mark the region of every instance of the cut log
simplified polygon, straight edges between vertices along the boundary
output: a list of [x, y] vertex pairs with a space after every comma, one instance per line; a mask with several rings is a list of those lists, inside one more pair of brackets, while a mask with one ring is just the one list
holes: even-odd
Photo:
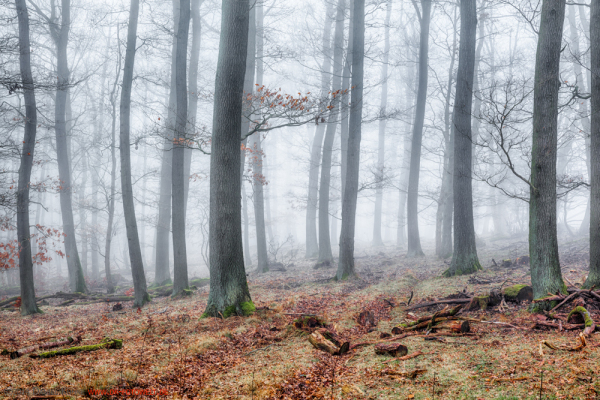
[[380, 343], [375, 346], [375, 354], [386, 354], [390, 355], [394, 357], [398, 357], [405, 356], [408, 352], [407, 347], [399, 343]]
[[39, 349], [48, 349], [56, 347], [60, 347], [66, 345], [80, 342], [81, 338], [80, 336], [75, 338], [69, 337], [61, 341], [42, 343], [44, 344], [35, 345], [12, 352], [8, 352], [11, 359], [15, 359], [38, 350]]
[[105, 348], [116, 349], [122, 349], [123, 340], [105, 338], [100, 344], [84, 346], [79, 346], [53, 351], [46, 352], [38, 354], [33, 354], [29, 357], [36, 358], [48, 358], [63, 355], [69, 355], [74, 354], [80, 352], [93, 351]]
[[432, 330], [436, 332], [445, 332], [462, 333], [466, 333], [470, 332], [470, 325], [468, 321], [464, 320], [446, 320], [438, 323], [432, 326]]
[[463, 304], [460, 304], [449, 310], [445, 309], [438, 313], [428, 316], [418, 318], [416, 322], [418, 323], [428, 321], [435, 317], [436, 318], [455, 316], [464, 306]]
[[332, 355], [339, 355], [343, 354], [348, 351], [350, 346], [348, 342], [343, 343], [341, 346], [338, 346], [329, 340], [319, 331], [314, 331], [308, 338], [309, 342], [317, 349], [324, 351]]
[[359, 315], [357, 319], [357, 323], [362, 326], [367, 327], [367, 328], [376, 326], [375, 318], [374, 313], [370, 310], [363, 310]]

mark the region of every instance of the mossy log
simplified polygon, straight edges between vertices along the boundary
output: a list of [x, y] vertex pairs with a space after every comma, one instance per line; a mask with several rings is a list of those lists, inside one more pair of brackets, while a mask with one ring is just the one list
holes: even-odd
[[532, 287], [527, 285], [521, 284], [517, 284], [503, 289], [503, 293], [504, 297], [507, 302], [514, 302], [519, 303], [525, 301], [533, 301], [533, 291]]
[[577, 306], [570, 312], [566, 321], [570, 322], [572, 317], [575, 315], [579, 315], [583, 318], [585, 327], [583, 333], [585, 335], [589, 335], [595, 331], [596, 325], [592, 318], [590, 314], [585, 308], [581, 306]]
[[63, 340], [54, 342], [49, 342], [37, 345], [30, 346], [26, 348], [21, 349], [14, 352], [8, 352], [11, 359], [19, 358], [24, 355], [32, 353], [40, 349], [48, 349], [56, 347], [60, 347], [66, 345], [81, 342], [81, 336], [75, 338], [69, 337]]
[[375, 346], [375, 354], [388, 354], [394, 357], [400, 357], [405, 356], [408, 352], [407, 347], [399, 343], [380, 343]]
[[14, 305], [14, 304], [20, 296], [15, 296], [8, 299], [4, 300], [0, 302], [0, 307], [5, 306], [11, 304], [9, 305]]
[[122, 348], [123, 340], [106, 338], [100, 343], [95, 345], [77, 346], [59, 350], [46, 352], [35, 355], [31, 355], [30, 357], [35, 358], [48, 358], [63, 355], [69, 355], [81, 352], [93, 351], [105, 348], [110, 349], [118, 349]]
[[319, 331], [315, 331], [308, 337], [308, 341], [317, 349], [324, 351], [332, 355], [341, 355], [345, 353], [349, 350], [349, 342], [344, 342], [340, 347], [328, 339]]

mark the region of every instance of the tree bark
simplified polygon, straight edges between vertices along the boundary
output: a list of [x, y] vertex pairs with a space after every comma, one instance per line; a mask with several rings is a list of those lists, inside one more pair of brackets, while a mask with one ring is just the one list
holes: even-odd
[[[321, 121], [317, 121], [311, 149], [308, 190], [306, 222], [306, 253], [305, 258], [313, 258], [318, 256], [319, 252], [319, 246], [317, 236], [317, 213], [321, 151], [323, 143], [326, 125]], [[331, 56], [331, 29], [333, 9], [333, 2], [328, 2], [322, 40], [323, 63], [321, 70], [321, 98], [329, 92], [331, 81], [330, 74], [332, 65]]]
[[[591, 177], [591, 139], [590, 135], [591, 129], [590, 125], [591, 123], [587, 113], [587, 102], [584, 103], [582, 108], [580, 104], [581, 110], [585, 110], [585, 118], [582, 118], [582, 125], [585, 139], [586, 159], [586, 164], [588, 173], [588, 177]], [[590, 221], [591, 195], [590, 195], [582, 222], [579, 229], [579, 235], [584, 235], [588, 233], [590, 228]], [[588, 21], [584, 5], [580, 4], [578, 7], [578, 11], [584, 32], [590, 32], [590, 21]], [[590, 52], [584, 53], [584, 65], [590, 66]], [[591, 86], [591, 73], [589, 68], [586, 74], [588, 84]], [[585, 92], [585, 79], [581, 80], [580, 92]], [[591, 45], [591, 42], [587, 41]]]
[[375, 177], [376, 183], [376, 191], [374, 215], [373, 240], [373, 246], [383, 246], [382, 233], [381, 235], [382, 219], [383, 193], [383, 181], [385, 173], [385, 134], [387, 121], [385, 117], [387, 104], [388, 90], [388, 70], [390, 43], [390, 23], [392, 8], [392, 0], [387, 2], [386, 10], [384, 38], [384, 49], [383, 62], [381, 71], [382, 89], [380, 107], [380, 116], [382, 117], [379, 121], [377, 173]]
[[459, 55], [455, 101], [453, 113], [454, 147], [454, 173], [453, 186], [454, 220], [453, 228], [454, 234], [454, 249], [450, 268], [444, 272], [444, 276], [450, 276], [467, 274], [482, 269], [477, 257], [473, 213], [472, 186], [472, 141], [471, 116], [473, 97], [473, 83], [474, 77], [477, 25], [476, 0], [463, 0], [460, 4], [461, 25]]
[[591, 65], [591, 130], [590, 140], [591, 142], [590, 151], [591, 160], [590, 193], [590, 268], [589, 273], [583, 288], [589, 288], [595, 286], [600, 286], [600, 0], [592, 0], [591, 4], [590, 29], [591, 53], [590, 51]]
[[267, 249], [267, 245], [265, 225], [264, 206], [263, 178], [262, 151], [260, 133], [257, 133], [252, 136], [251, 146], [253, 153], [252, 163], [253, 175], [253, 198], [257, 245], [257, 268], [258, 272], [269, 272], [269, 263]]
[[25, 121], [23, 147], [18, 175], [17, 208], [17, 235], [19, 246], [19, 268], [21, 303], [20, 310], [22, 315], [28, 315], [40, 312], [36, 304], [33, 271], [33, 263], [31, 247], [31, 236], [29, 220], [29, 187], [33, 163], [36, 140], [37, 118], [37, 112], [33, 78], [31, 68], [31, 57], [29, 21], [29, 16], [25, 0], [15, 0], [17, 14], [18, 18], [20, 71], [25, 105]]
[[411, 156], [407, 200], [408, 251], [407, 252], [409, 257], [420, 257], [424, 256], [421, 246], [419, 233], [418, 218], [418, 193], [422, 142], [424, 119], [426, 105], [428, 74], [428, 48], [431, 5], [431, 0], [421, 0], [420, 42], [418, 67], [419, 74], [417, 99], [411, 149]]
[[350, 110], [347, 164], [345, 191], [342, 203], [342, 221], [340, 241], [340, 252], [336, 280], [344, 280], [355, 276], [354, 253], [354, 245], [357, 199], [358, 191], [361, 135], [363, 95], [365, 31], [365, 0], [354, 0], [353, 31], [352, 30], [353, 41], [351, 106]]
[[[331, 265], [333, 261], [330, 236], [329, 215], [331, 175], [333, 147], [337, 125], [338, 116], [337, 112], [330, 112], [328, 117], [325, 137], [323, 145], [323, 155], [321, 165], [321, 172], [319, 192], [319, 253], [317, 265]], [[333, 62], [332, 94], [341, 91], [341, 78], [343, 71], [342, 56], [343, 58], [344, 26], [344, 18], [345, 0], [338, 0], [337, 10], [335, 20]], [[338, 93], [333, 99], [331, 104], [334, 111], [339, 109], [341, 93]]]
[[131, 0], [127, 39], [120, 104], [120, 150], [121, 172], [121, 184], [124, 214], [130, 260], [135, 293], [134, 307], [141, 307], [150, 300], [147, 289], [140, 246], [135, 212], [131, 171], [130, 142], [130, 124], [131, 96], [136, 46], [138, 17], [139, 13], [139, 0]]
[[341, 143], [341, 192], [342, 202], [345, 191], [347, 167], [349, 127], [349, 105], [347, 93], [350, 93], [350, 82], [352, 74], [353, 31], [354, 19], [354, 0], [349, 0], [349, 14], [348, 32], [349, 30], [347, 49], [342, 80], [342, 89], [345, 93], [344, 102], [341, 108], [342, 115], [341, 124], [341, 133], [340, 137]]
[[530, 187], [529, 220], [529, 243], [531, 262], [531, 276], [534, 298], [539, 298], [549, 293], [566, 292], [566, 287], [562, 279], [558, 251], [556, 216], [556, 176], [558, 95], [560, 84], [559, 68], [565, 10], [565, 0], [544, 0], [541, 13], [536, 58], [534, 89], [533, 133]]
[[175, 129], [175, 138], [173, 146], [172, 175], [172, 224], [174, 267], [173, 296], [188, 288], [188, 273], [185, 228], [185, 181], [188, 177], [184, 176], [185, 164], [186, 133], [188, 110], [187, 71], [187, 54], [190, 18], [190, 0], [181, 0], [179, 23], [177, 34], [176, 59], [176, 93], [177, 113]]
[[245, 273], [241, 229], [241, 209], [240, 142], [242, 102], [248, 45], [249, 11], [249, 0], [223, 0], [218, 61], [215, 88], [210, 175], [210, 220], [209, 224], [210, 266], [210, 292], [204, 316], [228, 316], [232, 314], [244, 315], [248, 313], [252, 306]]

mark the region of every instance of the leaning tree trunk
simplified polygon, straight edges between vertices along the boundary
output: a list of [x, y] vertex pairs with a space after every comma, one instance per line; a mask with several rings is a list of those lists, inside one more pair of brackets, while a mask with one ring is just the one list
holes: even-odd
[[590, 200], [590, 269], [588, 277], [584, 285], [585, 288], [596, 287], [600, 286], [600, 0], [592, 0], [591, 5], [590, 28], [591, 50], [590, 56], [591, 60], [591, 143], [590, 155], [591, 157]]
[[66, 235], [64, 242], [69, 274], [70, 289], [75, 292], [86, 292], [87, 290], [77, 248], [72, 203], [72, 188], [66, 125], [66, 107], [69, 82], [69, 73], [67, 55], [68, 36], [71, 23], [70, 16], [70, 0], [62, 0], [62, 15], [60, 27], [55, 37], [57, 57], [57, 84], [55, 104], [55, 123], [56, 145], [60, 184], [60, 202], [63, 225], [63, 230]]
[[365, 23], [365, 0], [354, 0], [353, 31], [352, 30], [353, 41], [351, 106], [350, 111], [347, 163], [345, 191], [342, 203], [342, 221], [340, 241], [340, 250], [336, 280], [342, 280], [356, 276], [354, 261], [354, 245], [357, 199], [358, 191], [361, 135], [363, 94]]
[[127, 39], [126, 52], [124, 63], [123, 79], [120, 104], [120, 150], [121, 172], [121, 184], [125, 223], [126, 228], [130, 261], [135, 293], [134, 307], [141, 307], [150, 300], [147, 289], [140, 246], [136, 219], [132, 186], [130, 144], [130, 121], [131, 95], [136, 47], [138, 17], [139, 13], [139, 0], [131, 0]]
[[[529, 242], [532, 286], [535, 298], [543, 297], [549, 293], [566, 292], [566, 287], [562, 279], [558, 250], [556, 215], [556, 181], [558, 94], [560, 85], [559, 69], [565, 11], [565, 0], [544, 0], [541, 11], [536, 60], [534, 87], [533, 133], [530, 186], [529, 221]], [[547, 305], [540, 303], [540, 308]]]
[[[316, 123], [315, 134], [312, 142], [309, 169], [308, 196], [307, 203], [306, 226], [306, 253], [305, 258], [313, 258], [318, 256], [319, 250], [317, 235], [317, 213], [321, 151], [323, 143], [326, 125], [317, 120]], [[322, 40], [323, 62], [321, 70], [321, 97], [325, 97], [330, 89], [331, 53], [331, 47], [330, 42], [333, 7], [333, 2], [328, 2]]]
[[460, 5], [461, 25], [459, 51], [459, 61], [457, 74], [456, 91], [453, 114], [454, 146], [454, 175], [453, 186], [454, 220], [453, 228], [454, 234], [454, 249], [450, 268], [444, 272], [444, 276], [460, 275], [474, 272], [481, 269], [476, 250], [473, 212], [472, 189], [472, 145], [471, 114], [473, 98], [473, 85], [475, 65], [475, 59], [477, 24], [476, 0], [461, 0]]
[[21, 298], [21, 306], [20, 310], [22, 315], [28, 315], [40, 312], [36, 304], [33, 273], [33, 265], [31, 245], [31, 237], [29, 221], [29, 185], [33, 163], [36, 140], [37, 118], [37, 112], [33, 78], [31, 68], [31, 56], [29, 26], [29, 16], [25, 0], [15, 0], [18, 18], [19, 40], [19, 52], [20, 70], [26, 113], [23, 147], [18, 175], [17, 210], [17, 235], [19, 246], [19, 263]]
[[210, 174], [210, 209], [209, 226], [210, 266], [210, 292], [204, 316], [227, 317], [233, 314], [244, 315], [254, 310], [247, 284], [242, 246], [241, 219], [240, 133], [241, 129], [242, 101], [247, 54], [249, 19], [249, 0], [222, 0], [222, 9], [219, 52], [215, 85]]
[[175, 110], [177, 105], [176, 90], [176, 75], [177, 33], [179, 29], [180, 7], [180, 0], [173, 0], [172, 5], [173, 11], [174, 31], [175, 33], [172, 40], [171, 57], [171, 69], [170, 86], [168, 102], [167, 116], [161, 161], [161, 168], [158, 211], [158, 217], [156, 229], [155, 256], [155, 273], [154, 284], [162, 286], [171, 282], [170, 270], [169, 241], [171, 230], [172, 171], [173, 151], [174, 126], [176, 122], [176, 115]]
[[378, 149], [377, 172], [375, 177], [376, 183], [376, 191], [374, 215], [373, 240], [373, 246], [383, 246], [382, 233], [381, 235], [382, 219], [383, 193], [383, 183], [385, 163], [385, 138], [386, 124], [387, 120], [385, 116], [386, 112], [388, 92], [388, 68], [390, 44], [390, 22], [392, 7], [392, 1], [388, 1], [387, 5], [385, 22], [384, 43], [384, 51], [382, 68], [381, 72], [382, 88], [380, 108], [379, 132], [378, 137]]
[[421, 246], [419, 233], [418, 218], [418, 193], [422, 142], [424, 119], [426, 104], [428, 73], [428, 47], [431, 5], [431, 0], [421, 0], [420, 42], [419, 55], [419, 68], [418, 89], [415, 116], [415, 121], [413, 127], [413, 131], [407, 201], [408, 253], [408, 257], [419, 257], [424, 256]]
[[[317, 266], [330, 266], [333, 262], [333, 257], [331, 247], [329, 217], [331, 175], [333, 148], [336, 130], [338, 124], [337, 120], [339, 115], [336, 111], [330, 113], [328, 117], [326, 132], [323, 147], [323, 155], [321, 165], [321, 173], [319, 191], [319, 254]], [[333, 66], [332, 94], [341, 91], [341, 76], [343, 71], [342, 56], [343, 58], [344, 26], [344, 0], [338, 0], [334, 37]], [[340, 92], [333, 97], [331, 106], [333, 106], [332, 110], [338, 110], [340, 102]]]
[[174, 265], [173, 296], [188, 288], [188, 273], [185, 228], [185, 181], [188, 177], [184, 176], [185, 164], [186, 133], [188, 109], [187, 72], [187, 53], [190, 16], [190, 0], [181, 0], [179, 23], [177, 34], [176, 59], [176, 94], [177, 112], [175, 130], [175, 138], [173, 146], [172, 175], [172, 225]]

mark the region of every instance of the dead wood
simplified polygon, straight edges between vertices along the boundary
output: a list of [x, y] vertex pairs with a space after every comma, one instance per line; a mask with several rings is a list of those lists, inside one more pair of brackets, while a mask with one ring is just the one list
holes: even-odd
[[470, 332], [470, 326], [469, 321], [465, 320], [446, 320], [438, 323], [431, 327], [432, 331], [438, 332], [442, 331], [458, 333], [466, 333]]
[[418, 357], [419, 356], [426, 354], [420, 351], [416, 351], [416, 352], [403, 356], [384, 361], [382, 363], [384, 364], [395, 361], [403, 361]]
[[363, 310], [359, 315], [357, 318], [357, 323], [360, 325], [368, 328], [376, 326], [375, 316], [372, 310]]
[[455, 299], [441, 300], [416, 304], [405, 309], [405, 311], [408, 311], [421, 308], [428, 307], [441, 304], [463, 304], [470, 303], [472, 299], [473, 298], [466, 298], [462, 299]]
[[314, 331], [308, 338], [309, 342], [317, 349], [324, 351], [332, 355], [341, 355], [347, 352], [351, 348], [348, 342], [343, 343], [341, 346], [337, 346], [336, 344], [329, 340], [319, 331]]
[[585, 327], [583, 333], [585, 335], [589, 335], [595, 331], [596, 325], [589, 312], [582, 306], [577, 306], [568, 315], [567, 319], [568, 323], [574, 315], [579, 315], [583, 318], [584, 326]]
[[8, 299], [4, 300], [0, 302], [0, 307], [5, 306], [12, 303], [14, 304], [20, 296], [15, 296]]
[[48, 349], [62, 346], [74, 343], [77, 343], [81, 341], [81, 336], [73, 338], [69, 337], [61, 341], [42, 343], [44, 344], [35, 345], [12, 352], [8, 352], [11, 359], [15, 359], [38, 350], [39, 349]]
[[400, 371], [389, 369], [385, 369], [380, 372], [384, 375], [389, 375], [406, 377], [412, 379], [413, 379], [426, 372], [428, 371], [425, 369], [416, 369], [412, 371]]
[[388, 354], [394, 357], [405, 356], [408, 352], [407, 347], [399, 343], [380, 343], [375, 346], [375, 354]]

